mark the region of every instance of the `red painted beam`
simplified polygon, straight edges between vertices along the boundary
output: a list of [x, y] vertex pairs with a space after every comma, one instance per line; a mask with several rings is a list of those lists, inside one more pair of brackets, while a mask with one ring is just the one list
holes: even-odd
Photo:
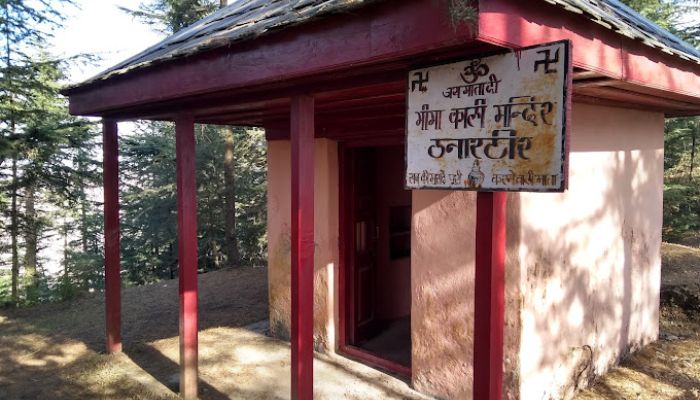
[[292, 352], [291, 379], [292, 385], [291, 396], [293, 400], [313, 400], [313, 321], [314, 255], [314, 98], [302, 94], [291, 99], [291, 189], [292, 193], [291, 200], [291, 344]]
[[584, 16], [566, 11], [560, 7], [544, 2], [530, 2], [515, 0], [480, 0], [479, 5], [479, 19], [478, 40], [487, 43], [514, 48], [529, 46], [545, 42], [567, 39], [572, 40], [573, 56], [573, 65], [582, 69], [594, 71], [606, 76], [661, 91], [664, 96], [674, 97], [677, 93], [691, 99], [700, 100], [700, 65], [662, 52], [645, 45], [640, 41], [627, 38], [590, 20]]
[[116, 120], [104, 119], [103, 124], [103, 167], [105, 246], [105, 289], [107, 352], [113, 353], [122, 351], [121, 330], [121, 294], [120, 265], [120, 238], [119, 205], [118, 151], [118, 129]]
[[179, 288], [180, 306], [179, 315], [180, 337], [180, 395], [185, 399], [197, 399], [198, 369], [198, 300], [197, 277], [197, 232], [196, 209], [195, 152], [194, 119], [187, 115], [176, 120], [176, 163], [177, 185], [178, 236], [179, 252]]
[[475, 306], [473, 363], [474, 373], [473, 398], [481, 400], [501, 400], [503, 383], [503, 343], [504, 321], [506, 225], [506, 192], [478, 192], [477, 197], [475, 275]]
[[237, 43], [220, 50], [207, 52], [185, 59], [164, 63], [136, 71], [85, 87], [64, 91], [70, 98], [70, 112], [79, 115], [97, 115], [130, 107], [219, 91], [274, 85], [284, 82], [316, 75], [357, 69], [364, 65], [376, 64], [408, 57], [446, 47], [462, 45], [472, 41], [474, 34], [465, 23], [453, 28], [446, 3], [429, 0], [404, 0], [397, 2], [381, 2], [361, 8], [351, 13], [330, 16], [294, 27], [289, 27], [253, 40]]

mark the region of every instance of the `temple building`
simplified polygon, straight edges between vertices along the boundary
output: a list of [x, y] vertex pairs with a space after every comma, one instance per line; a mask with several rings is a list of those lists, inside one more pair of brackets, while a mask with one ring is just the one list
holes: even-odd
[[[194, 123], [261, 127], [266, 130], [268, 162], [268, 232], [269, 316], [272, 335], [292, 342], [292, 399], [312, 398], [312, 351], [337, 353], [403, 377], [418, 391], [442, 399], [565, 399], [606, 371], [628, 353], [658, 338], [659, 326], [660, 252], [662, 219], [664, 123], [666, 117], [700, 115], [700, 53], [615, 0], [374, 0], [239, 0], [86, 82], [66, 89], [72, 114], [104, 118], [107, 314], [108, 350], [120, 351], [117, 121], [140, 119], [174, 121], [177, 128], [178, 195], [181, 302], [181, 395], [189, 399], [197, 395], [196, 184], [194, 180]], [[513, 192], [505, 193], [504, 238], [494, 240], [504, 248], [503, 281], [477, 278], [477, 252], [490, 253], [476, 244], [493, 232], [478, 223], [477, 191], [406, 189], [407, 96], [410, 90], [410, 70], [564, 40], [571, 45], [571, 67], [567, 136], [567, 188], [557, 193]]]

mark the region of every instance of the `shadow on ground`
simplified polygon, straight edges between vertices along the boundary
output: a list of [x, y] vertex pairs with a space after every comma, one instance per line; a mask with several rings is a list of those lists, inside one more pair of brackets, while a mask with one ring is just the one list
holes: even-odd
[[[123, 297], [124, 353], [112, 355], [103, 354], [103, 302], [99, 295], [64, 304], [0, 313], [0, 399], [176, 399], [179, 388], [179, 360], [177, 282], [169, 281], [145, 287], [125, 289]], [[266, 336], [267, 304], [267, 269], [255, 269], [222, 271], [200, 275], [199, 395], [202, 400], [236, 399], [265, 400], [288, 399], [291, 391], [289, 344]], [[318, 355], [314, 361], [314, 399], [407, 399], [424, 400], [428, 398], [411, 390], [405, 382], [358, 363], [334, 355]]]
[[[104, 298], [101, 292], [70, 302], [44, 305], [25, 309], [0, 311], [0, 399], [34, 399], [41, 398], [64, 399], [89, 398], [174, 398], [178, 388], [178, 364], [165, 356], [149, 343], [167, 340], [177, 343], [178, 327], [178, 286], [177, 279], [140, 287], [124, 288], [122, 296], [123, 344], [125, 353], [111, 356], [104, 354]], [[218, 327], [239, 328], [267, 318], [267, 271], [264, 267], [218, 271], [199, 276], [200, 292], [200, 331]], [[201, 382], [203, 398], [216, 399], [229, 398], [205, 382]]]
[[617, 367], [598, 379], [595, 385], [577, 396], [576, 400], [648, 399], [652, 400], [672, 399], [677, 400], [700, 399], [700, 307], [696, 300], [700, 295], [700, 249], [666, 243], [662, 245], [662, 266], [660, 339], [628, 357]]

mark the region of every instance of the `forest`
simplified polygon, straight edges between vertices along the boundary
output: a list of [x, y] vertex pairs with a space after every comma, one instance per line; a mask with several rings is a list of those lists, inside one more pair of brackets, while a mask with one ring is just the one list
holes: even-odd
[[[0, 0], [1, 38], [0, 77], [0, 306], [13, 307], [68, 299], [103, 289], [103, 232], [101, 178], [101, 132], [98, 121], [69, 116], [66, 99], [58, 92], [67, 83], [66, 72], [75, 63], [91, 63], [95, 56], [87, 54], [61, 59], [52, 54], [47, 39], [66, 22], [60, 9], [71, 0]], [[264, 131], [258, 128], [200, 125], [196, 129], [199, 269], [203, 272], [224, 268], [266, 265], [266, 147]], [[120, 136], [120, 176], [122, 281], [126, 285], [138, 285], [178, 276], [175, 186], [175, 134], [173, 125], [165, 122], [137, 122], [133, 132]], [[664, 168], [664, 241], [700, 246], [700, 192], [697, 149], [700, 138], [700, 117], [667, 119], [666, 123]], [[174, 33], [226, 4], [226, 0], [144, 0], [138, 8], [121, 10], [140, 22], [165, 33]], [[626, 4], [694, 46], [700, 45], [700, 22], [687, 16], [700, 12], [700, 2], [693, 0], [625, 0]], [[60, 267], [57, 271], [48, 269], [49, 259]]]

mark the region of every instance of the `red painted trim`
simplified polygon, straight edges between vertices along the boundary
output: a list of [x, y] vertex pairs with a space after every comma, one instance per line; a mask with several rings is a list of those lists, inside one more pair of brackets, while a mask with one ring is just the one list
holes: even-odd
[[314, 100], [311, 96], [300, 95], [292, 98], [291, 107], [291, 189], [292, 193], [291, 200], [291, 316], [292, 386], [291, 395], [293, 400], [311, 400], [313, 396], [313, 337], [314, 247]]
[[151, 66], [87, 86], [68, 91], [71, 112], [80, 115], [102, 115], [136, 118], [169, 118], [180, 110], [222, 106], [227, 103], [243, 104], [283, 98], [301, 92], [314, 93], [359, 86], [359, 82], [368, 77], [375, 83], [378, 75], [402, 74], [415, 63], [426, 63], [447, 53], [463, 56], [491, 46], [519, 47], [569, 38], [574, 42], [574, 64], [579, 67], [659, 91], [663, 97], [683, 96], [692, 102], [700, 102], [700, 65], [668, 55], [634, 40], [628, 39], [585, 18], [552, 5], [511, 0], [480, 1], [479, 42], [474, 41], [475, 35], [465, 25], [454, 30], [441, 2], [430, 0], [405, 0], [400, 2], [380, 2], [347, 15], [338, 15], [271, 33], [263, 37], [183, 59]]
[[354, 198], [352, 179], [352, 166], [348, 164], [348, 160], [354, 148], [361, 147], [369, 147], [392, 146], [404, 143], [405, 139], [403, 128], [399, 135], [383, 137], [368, 141], [366, 137], [341, 141], [338, 147], [339, 193], [339, 271], [338, 290], [339, 312], [337, 349], [339, 353], [355, 359], [368, 365], [411, 378], [411, 368], [380, 357], [372, 353], [349, 344], [352, 339], [352, 327], [347, 321], [355, 321], [354, 308], [354, 291], [347, 288], [354, 288], [354, 277], [352, 271], [354, 253], [352, 244], [353, 232], [353, 225], [350, 218], [353, 214]]
[[364, 65], [381, 63], [452, 46], [463, 45], [473, 40], [474, 34], [465, 23], [456, 28], [452, 27], [445, 3], [429, 0], [404, 0], [399, 2], [379, 2], [349, 13], [331, 16], [269, 34], [261, 38], [232, 45], [223, 49], [204, 53], [181, 60], [159, 64], [88, 86], [66, 91], [70, 98], [70, 113], [81, 115], [94, 115], [131, 107], [220, 91], [274, 85], [279, 87], [280, 83], [315, 75], [360, 68]]
[[179, 314], [180, 336], [180, 395], [185, 399], [197, 399], [198, 369], [198, 300], [197, 277], [197, 244], [195, 150], [194, 122], [191, 116], [183, 116], [176, 121], [176, 156], [178, 227], [179, 261], [179, 285], [180, 309]]
[[475, 309], [474, 332], [474, 384], [473, 395], [474, 399], [501, 400], [503, 383], [503, 346], [505, 279], [506, 201], [507, 194], [503, 192], [478, 192], [477, 197], [475, 275]]
[[355, 214], [355, 190], [354, 177], [355, 173], [354, 152], [351, 145], [344, 141], [341, 148], [343, 152], [342, 177], [341, 185], [343, 192], [341, 199], [340, 218], [343, 229], [339, 234], [339, 239], [342, 243], [341, 254], [341, 266], [340, 275], [342, 288], [341, 307], [340, 305], [342, 326], [340, 348], [342, 349], [350, 343], [356, 342], [354, 325], [357, 320], [355, 306], [355, 290], [356, 286], [354, 270], [355, 260], [355, 222], [353, 218]]
[[346, 321], [349, 315], [348, 310], [348, 292], [346, 288], [349, 283], [348, 277], [348, 266], [349, 248], [348, 243], [350, 222], [348, 219], [348, 208], [351, 204], [350, 200], [350, 191], [347, 182], [349, 182], [350, 171], [347, 167], [348, 151], [344, 143], [338, 143], [338, 150], [339, 192], [339, 259], [338, 282], [338, 299], [339, 303], [338, 308], [339, 315], [338, 328], [338, 341], [336, 345], [339, 351], [348, 343], [348, 337], [347, 333], [348, 325]]
[[647, 106], [651, 108], [667, 110], [676, 110], [677, 112], [699, 110], [700, 105], [687, 103], [637, 92], [622, 89], [612, 86], [600, 86], [596, 87], [588, 87], [575, 90], [580, 95], [602, 99], [609, 99], [617, 101], [621, 103], [635, 103], [641, 106]]
[[566, 64], [567, 72], [565, 76], [566, 82], [565, 81], [566, 86], [564, 110], [564, 130], [562, 133], [564, 137], [564, 146], [563, 148], [564, 154], [562, 174], [564, 179], [563, 184], [563, 189], [564, 191], [568, 190], [569, 186], [570, 160], [571, 139], [573, 107], [573, 102], [574, 84], [573, 86], [574, 69], [572, 59], [573, 50], [570, 40], [567, 44], [568, 49], [567, 50]]
[[395, 362], [380, 357], [368, 351], [351, 345], [344, 345], [339, 348], [341, 354], [357, 360], [365, 364], [388, 371], [389, 372], [401, 375], [408, 378], [411, 378], [412, 374], [411, 368]]
[[106, 316], [106, 346], [108, 354], [122, 351], [121, 330], [121, 289], [120, 266], [120, 233], [119, 210], [118, 145], [118, 129], [116, 120], [106, 119], [103, 122], [103, 166], [105, 249], [105, 294]]
[[527, 2], [516, 0], [481, 0], [478, 41], [513, 48], [529, 46], [564, 39], [571, 39], [573, 46], [573, 66], [597, 72], [606, 76], [647, 87], [688, 96], [700, 103], [700, 65], [669, 55], [645, 45], [639, 41], [627, 38], [580, 15], [566, 11], [559, 7], [543, 2]]

